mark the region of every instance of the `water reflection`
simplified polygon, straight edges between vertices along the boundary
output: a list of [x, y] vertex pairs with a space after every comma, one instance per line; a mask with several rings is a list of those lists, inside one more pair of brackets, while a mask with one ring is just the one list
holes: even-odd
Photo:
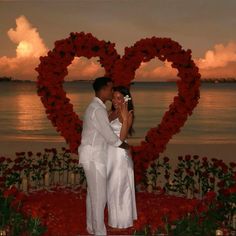
[[[236, 85], [222, 85], [218, 89], [212, 85], [204, 85], [201, 89], [201, 96], [198, 106], [193, 110], [193, 115], [189, 117], [180, 133], [173, 136], [171, 143], [225, 143], [236, 142], [236, 98], [235, 93], [236, 89]], [[16, 139], [32, 139], [59, 140], [63, 140], [47, 118], [44, 107], [36, 93], [34, 84], [12, 84], [4, 87], [0, 87], [0, 139], [5, 139], [10, 136]], [[165, 85], [146, 86], [135, 85], [131, 87], [131, 92], [134, 100], [135, 110], [135, 121], [134, 126], [135, 130], [134, 139], [143, 139], [147, 131], [152, 127], [157, 126], [160, 122], [164, 114], [168, 109], [174, 98], [177, 94], [177, 87], [172, 85]], [[82, 120], [84, 112], [94, 95], [91, 84], [75, 84], [71, 83], [64, 86], [74, 108], [74, 110]], [[111, 104], [107, 102], [108, 109]], [[8, 89], [7, 93], [4, 92]]]
[[94, 95], [93, 96], [92, 90], [91, 92], [85, 93], [68, 93], [67, 96], [70, 100], [70, 103], [73, 104], [73, 108], [75, 112], [79, 115], [80, 119], [82, 119], [86, 108], [89, 103], [92, 99]]
[[17, 129], [23, 131], [37, 130], [41, 130], [45, 129], [43, 120], [44, 120], [46, 115], [42, 111], [42, 104], [38, 96], [34, 94], [27, 94], [25, 95], [24, 94], [16, 96], [17, 112]]

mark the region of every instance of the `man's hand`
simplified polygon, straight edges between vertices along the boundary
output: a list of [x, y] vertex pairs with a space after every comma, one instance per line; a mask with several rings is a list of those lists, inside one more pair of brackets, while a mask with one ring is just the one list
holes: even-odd
[[130, 148], [129, 144], [128, 144], [125, 142], [124, 142], [118, 147], [124, 149], [129, 150]]

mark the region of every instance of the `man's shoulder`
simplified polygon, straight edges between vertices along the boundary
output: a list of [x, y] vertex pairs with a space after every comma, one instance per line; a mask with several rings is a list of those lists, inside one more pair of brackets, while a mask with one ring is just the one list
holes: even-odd
[[97, 101], [95, 100], [97, 99], [93, 99], [87, 107], [86, 112], [87, 114], [89, 111], [90, 115], [92, 113], [94, 114], [95, 111], [101, 111], [99, 110], [104, 111], [105, 111], [105, 108]]
[[95, 99], [93, 99], [88, 106], [89, 107], [96, 109], [99, 108], [103, 108], [103, 106]]

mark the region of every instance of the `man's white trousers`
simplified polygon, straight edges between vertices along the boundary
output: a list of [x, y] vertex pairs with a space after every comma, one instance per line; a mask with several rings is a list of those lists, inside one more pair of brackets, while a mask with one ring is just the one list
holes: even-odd
[[83, 167], [87, 181], [87, 185], [86, 208], [86, 213], [87, 231], [96, 235], [107, 235], [106, 227], [104, 221], [104, 211], [107, 200], [107, 179], [106, 174], [107, 170], [105, 165], [101, 163], [93, 161], [85, 162], [81, 163]]

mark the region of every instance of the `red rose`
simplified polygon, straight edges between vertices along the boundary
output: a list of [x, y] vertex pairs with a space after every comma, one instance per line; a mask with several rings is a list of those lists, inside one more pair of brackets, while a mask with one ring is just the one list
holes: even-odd
[[223, 188], [225, 185], [225, 181], [223, 180], [219, 182], [218, 182], [217, 186], [220, 188]]
[[39, 218], [37, 209], [32, 209], [31, 212], [31, 217], [34, 218]]
[[228, 190], [230, 194], [232, 194], [236, 193], [236, 183], [235, 185], [229, 188]]
[[5, 157], [0, 157], [0, 163], [2, 163], [7, 159]]
[[4, 191], [3, 196], [6, 198], [10, 196], [14, 196], [18, 191], [16, 187], [14, 186], [11, 187]]
[[169, 158], [168, 157], [164, 157], [163, 161], [164, 159], [164, 163], [165, 163], [169, 162]]
[[210, 177], [210, 182], [213, 183], [215, 182], [215, 178], [214, 177]]
[[236, 167], [236, 163], [235, 162], [231, 162], [229, 163], [231, 168], [235, 168]]
[[22, 201], [26, 198], [25, 194], [22, 192], [18, 192], [16, 196], [15, 195], [15, 199], [11, 202], [11, 206], [15, 208], [17, 208]]
[[180, 171], [180, 169], [175, 169], [174, 173], [175, 172], [177, 175]]
[[215, 200], [216, 196], [216, 193], [213, 191], [209, 191], [209, 193], [208, 191], [204, 197], [204, 200], [207, 202], [213, 202], [211, 201]]
[[219, 189], [219, 194], [221, 194], [227, 197], [228, 195], [229, 197], [230, 193], [229, 188], [226, 189], [222, 188], [223, 189]]
[[198, 204], [197, 210], [198, 208], [198, 213], [206, 212], [208, 208], [208, 204], [207, 206], [206, 204], [202, 202], [199, 206]]
[[163, 176], [167, 179], [171, 178], [170, 177], [170, 176], [171, 175], [167, 174]]
[[209, 176], [209, 173], [206, 171], [202, 173], [202, 176], [206, 178], [210, 177]]
[[19, 157], [14, 160], [15, 163], [19, 163], [23, 161], [23, 158], [21, 157]]
[[190, 161], [191, 159], [191, 155], [187, 154], [189, 155], [185, 155], [185, 159], [186, 161]]
[[5, 182], [6, 178], [5, 176], [0, 176], [0, 182]]
[[34, 154], [30, 151], [28, 153], [29, 158], [30, 157]]
[[6, 158], [7, 163], [9, 163], [13, 162], [10, 158]]
[[191, 177], [194, 176], [194, 172], [193, 171], [189, 171], [189, 173], [188, 173]]

